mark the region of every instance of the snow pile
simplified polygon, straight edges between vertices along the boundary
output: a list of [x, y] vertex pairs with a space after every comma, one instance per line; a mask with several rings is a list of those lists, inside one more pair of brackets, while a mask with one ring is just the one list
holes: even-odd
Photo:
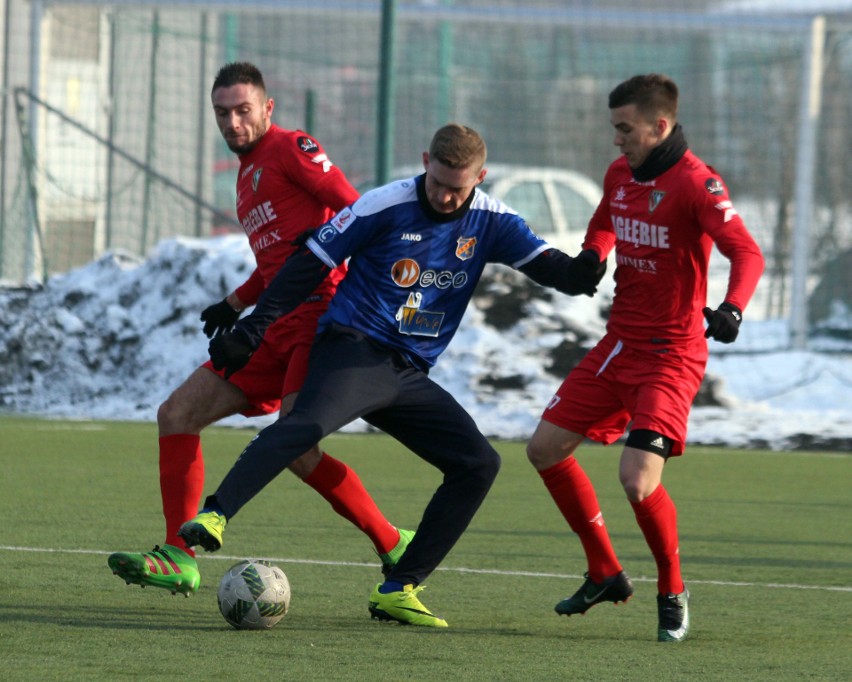
[[[244, 237], [236, 235], [203, 240], [177, 239], [163, 241], [146, 261], [112, 253], [80, 269], [51, 279], [41, 288], [0, 288], [0, 410], [87, 419], [155, 420], [158, 405], [206, 357], [207, 341], [201, 331], [199, 312], [239, 285], [251, 272], [254, 261]], [[568, 370], [604, 332], [605, 312], [611, 301], [611, 277], [607, 277], [599, 296], [574, 298], [545, 292], [505, 268], [490, 268], [459, 331], [431, 375], [467, 407], [485, 434], [501, 438], [528, 439], [545, 405]], [[690, 442], [765, 447], [847, 447], [852, 440], [852, 401], [843, 399], [852, 384], [852, 351], [817, 354], [786, 352], [786, 326], [779, 322], [747, 322], [736, 345], [726, 348], [713, 343], [707, 384], [722, 389], [721, 400], [709, 400], [710, 407], [695, 407], [690, 424]], [[271, 418], [248, 421], [238, 416], [222, 422], [231, 425], [265, 425]], [[366, 428], [359, 421], [350, 429]]]

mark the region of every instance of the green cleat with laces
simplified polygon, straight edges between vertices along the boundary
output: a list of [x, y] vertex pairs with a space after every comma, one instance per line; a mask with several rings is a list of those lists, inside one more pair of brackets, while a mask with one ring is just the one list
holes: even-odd
[[137, 584], [142, 587], [151, 586], [169, 590], [173, 594], [182, 593], [187, 597], [198, 590], [200, 583], [200, 574], [195, 559], [184, 550], [170, 544], [163, 547], [156, 546], [151, 552], [140, 553], [118, 552], [109, 556], [108, 564], [112, 571], [128, 584]]

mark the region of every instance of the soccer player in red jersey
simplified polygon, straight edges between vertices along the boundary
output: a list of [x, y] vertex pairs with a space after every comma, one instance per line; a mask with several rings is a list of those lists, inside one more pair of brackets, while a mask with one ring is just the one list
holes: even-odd
[[[742, 316], [763, 271], [763, 255], [735, 209], [719, 174], [690, 151], [677, 118], [678, 88], [666, 75], [638, 75], [618, 85], [609, 95], [610, 119], [621, 156], [611, 164], [604, 178], [604, 195], [589, 224], [581, 255], [601, 261], [615, 248], [615, 294], [605, 336], [569, 374], [546, 407], [526, 452], [571, 529], [578, 534], [589, 565], [585, 582], [575, 594], [555, 605], [557, 614], [581, 614], [597, 603], [626, 601], [634, 590], [612, 547], [594, 488], [573, 454], [585, 437], [608, 445], [630, 428], [619, 466], [619, 478], [658, 567], [658, 641], [683, 641], [689, 629], [688, 592], [681, 575], [675, 505], [661, 482], [666, 459], [684, 453], [689, 410], [703, 378], [708, 354], [707, 337], [726, 344], [735, 341]], [[725, 300], [714, 310], [705, 306], [708, 264], [713, 243], [731, 263]]]
[[[197, 513], [204, 481], [204, 465], [199, 432], [217, 420], [239, 413], [249, 416], [290, 411], [307, 372], [307, 357], [320, 319], [346, 270], [344, 266], [332, 271], [302, 304], [271, 326], [247, 366], [232, 375], [215, 370], [209, 360], [186, 379], [158, 409], [160, 483], [166, 528], [165, 545], [147, 553], [114, 553], [107, 559], [111, 570], [129, 583], [155, 586], [186, 594], [196, 591], [201, 580], [193, 552], [176, 533], [182, 523]], [[316, 140], [304, 132], [284, 130], [271, 122], [274, 100], [268, 96], [261, 72], [251, 63], [232, 63], [221, 68], [214, 81], [211, 97], [217, 124], [229, 148], [239, 156], [236, 209], [258, 264], [248, 280], [220, 302], [205, 309], [200, 315], [208, 338], [229, 330], [245, 308], [255, 304], [268, 283], [298, 246], [298, 235], [329, 220], [336, 212], [357, 200], [359, 195]], [[414, 532], [397, 529], [386, 520], [352, 468], [314, 447], [289, 465], [291, 471], [322, 495], [336, 512], [357, 526], [371, 539], [386, 572], [399, 560]]]

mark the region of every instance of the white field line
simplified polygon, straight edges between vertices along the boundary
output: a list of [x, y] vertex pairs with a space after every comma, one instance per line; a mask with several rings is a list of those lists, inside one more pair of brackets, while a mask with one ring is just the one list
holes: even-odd
[[[811, 590], [852, 593], [852, 586], [835, 586], [753, 582], [739, 581], [699, 580], [690, 579], [689, 584], [702, 584], [733, 587], [752, 587], [797, 590]], [[492, 569], [480, 569], [446, 566], [448, 567], [438, 567], [437, 571], [474, 574], [482, 574], [513, 577], [528, 577], [570, 579], [584, 579], [583, 575], [524, 571], [515, 571]], [[273, 563], [363, 567], [375, 568], [378, 564], [372, 563], [300, 559], [280, 557], [259, 556], [251, 558], [268, 560]], [[17, 552], [75, 554], [96, 555], [110, 555], [112, 551], [81, 549], [61, 549], [0, 545], [0, 551]], [[215, 556], [204, 554], [199, 558], [237, 562], [248, 557], [215, 554]], [[656, 582], [656, 578], [631, 577], [632, 582]]]

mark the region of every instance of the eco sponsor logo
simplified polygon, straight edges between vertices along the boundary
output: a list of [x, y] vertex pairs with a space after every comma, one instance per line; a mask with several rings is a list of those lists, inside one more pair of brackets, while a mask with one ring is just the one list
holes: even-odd
[[432, 269], [422, 270], [418, 262], [410, 258], [404, 258], [395, 262], [391, 268], [391, 278], [397, 286], [408, 288], [417, 284], [423, 288], [434, 286], [439, 289], [458, 288], [462, 287], [468, 282], [468, 276], [466, 272], [453, 272], [449, 270], [436, 271]]

